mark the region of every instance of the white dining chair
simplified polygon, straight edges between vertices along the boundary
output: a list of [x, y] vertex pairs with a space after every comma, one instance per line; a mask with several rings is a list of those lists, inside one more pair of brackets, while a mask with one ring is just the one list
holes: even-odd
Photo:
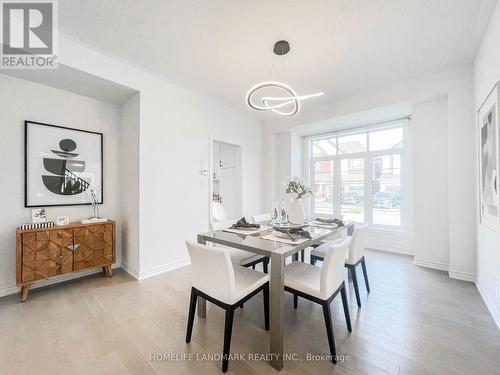
[[348, 249], [348, 240], [331, 245], [326, 252], [322, 268], [302, 262], [294, 262], [285, 267], [285, 291], [292, 293], [294, 297], [294, 308], [298, 308], [298, 296], [319, 304], [322, 306], [332, 362], [336, 363], [336, 353], [333, 329], [332, 325], [330, 303], [340, 291], [342, 300], [345, 318], [348, 331], [352, 331], [347, 298], [344, 280], [344, 262]]
[[[263, 270], [267, 275], [268, 271], [269, 258], [265, 256], [255, 254], [247, 251], [229, 247], [224, 246], [228, 249], [230, 257], [233, 263], [240, 265], [244, 267], [252, 267], [253, 270], [257, 264], [262, 263]], [[226, 229], [232, 226], [237, 220], [224, 220], [226, 221], [215, 222], [211, 223], [211, 230], [214, 231]], [[224, 247], [222, 245], [216, 244], [217, 247]]]
[[[364, 224], [355, 227], [352, 236], [348, 236], [347, 238], [349, 245], [349, 250], [345, 262], [345, 267], [349, 270], [353, 283], [358, 307], [361, 307], [361, 302], [357, 277], [356, 268], [361, 263], [367, 293], [370, 293], [370, 287], [368, 279], [366, 264], [364, 254], [369, 226], [369, 224]], [[311, 251], [311, 264], [314, 265], [316, 261], [324, 259], [325, 253], [328, 248], [328, 244], [324, 244]]]
[[267, 213], [262, 213], [264, 214], [260, 214], [254, 215], [252, 217], [252, 222], [258, 224], [266, 223], [271, 221], [272, 217], [271, 214]]
[[186, 336], [186, 343], [190, 342], [192, 334], [197, 298], [201, 297], [224, 309], [225, 313], [225, 321], [223, 351], [222, 372], [227, 372], [228, 366], [234, 310], [261, 291], [263, 291], [264, 305], [264, 329], [269, 331], [269, 275], [233, 264], [230, 259], [228, 249], [213, 247], [186, 241], [191, 261], [191, 272], [192, 284]]

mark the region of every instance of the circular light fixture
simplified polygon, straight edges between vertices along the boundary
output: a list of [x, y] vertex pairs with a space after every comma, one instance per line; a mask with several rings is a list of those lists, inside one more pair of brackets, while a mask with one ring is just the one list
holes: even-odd
[[[300, 96], [289, 86], [283, 83], [277, 82], [269, 81], [267, 82], [263, 82], [256, 85], [249, 90], [246, 96], [246, 102], [248, 106], [257, 111], [271, 111], [284, 116], [292, 116], [298, 113], [300, 109], [300, 101], [306, 99], [323, 95], [323, 92]], [[286, 96], [263, 96], [260, 98], [261, 104], [253, 98], [259, 91], [272, 89], [280, 91], [286, 94]], [[282, 109], [286, 107], [291, 107], [286, 111]]]
[[[280, 82], [272, 81], [266, 81], [253, 86], [247, 93], [246, 98], [246, 102], [249, 107], [258, 111], [270, 111], [285, 116], [292, 116], [297, 114], [300, 110], [300, 101], [306, 99], [323, 95], [323, 92], [299, 96], [290, 86]], [[290, 44], [286, 41], [282, 40], [275, 43], [273, 50], [274, 53], [279, 56], [286, 55], [290, 50]], [[280, 92], [286, 96], [275, 96], [261, 95], [260, 100], [253, 98], [260, 92], [266, 93], [271, 90]], [[284, 109], [289, 108], [288, 111]]]

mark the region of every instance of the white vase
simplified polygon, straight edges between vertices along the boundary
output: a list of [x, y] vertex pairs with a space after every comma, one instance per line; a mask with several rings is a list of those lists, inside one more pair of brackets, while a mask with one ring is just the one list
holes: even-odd
[[292, 224], [303, 224], [305, 220], [305, 215], [303, 203], [302, 199], [292, 199], [288, 214], [289, 222]]

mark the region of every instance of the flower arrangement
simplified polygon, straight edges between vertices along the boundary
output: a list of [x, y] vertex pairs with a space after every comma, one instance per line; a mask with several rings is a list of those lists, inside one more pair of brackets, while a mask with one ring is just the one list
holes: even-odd
[[313, 189], [305, 185], [301, 179], [297, 177], [292, 177], [294, 178], [288, 178], [285, 182], [286, 189], [286, 193], [289, 193], [296, 194], [296, 199], [300, 199], [302, 198], [313, 194]]

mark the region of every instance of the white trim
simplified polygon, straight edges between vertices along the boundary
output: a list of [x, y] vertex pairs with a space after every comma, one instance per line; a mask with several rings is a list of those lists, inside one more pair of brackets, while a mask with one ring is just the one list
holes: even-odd
[[177, 261], [164, 265], [156, 267], [151, 268], [148, 270], [142, 272], [141, 271], [138, 279], [141, 280], [148, 278], [167, 272], [183, 267], [190, 264], [190, 262], [189, 258], [181, 260]]
[[490, 297], [484, 290], [481, 285], [478, 278], [475, 283], [478, 290], [485, 304], [497, 326], [500, 331], [500, 311], [496, 305], [495, 305], [494, 301], [490, 299]]
[[353, 135], [365, 132], [368, 132], [382, 130], [399, 127], [400, 125], [413, 119], [411, 114], [394, 120], [383, 121], [375, 123], [369, 124], [362, 124], [349, 128], [323, 132], [314, 134], [306, 135], [302, 137], [308, 140], [316, 140], [325, 138], [329, 138], [333, 136], [344, 135]]
[[2, 297], [18, 293], [20, 292], [20, 288], [16, 286], [8, 286], [0, 288], [0, 297]]
[[414, 256], [413, 264], [417, 266], [433, 269], [445, 271], [449, 271], [449, 265], [445, 263], [426, 260], [421, 258], [415, 257]]
[[[213, 183], [214, 185], [213, 176], [214, 171], [213, 164], [213, 159], [214, 153], [213, 146], [214, 142], [224, 143], [230, 145], [241, 148], [240, 149], [241, 187], [241, 216], [245, 216], [245, 163], [246, 161], [245, 150], [242, 144], [238, 142], [228, 139], [224, 139], [210, 135], [209, 136], [209, 164], [208, 168], [209, 174], [209, 219], [208, 217], [209, 226], [211, 226], [213, 222]], [[209, 231], [212, 228], [208, 228]]]
[[459, 271], [453, 270], [449, 270], [449, 276], [450, 278], [464, 281], [475, 283], [476, 279], [475, 275], [470, 273]]
[[139, 280], [139, 272], [126, 263], [122, 261], [122, 263], [121, 268], [130, 275], [136, 279]]
[[[88, 276], [93, 274], [102, 273], [102, 269], [100, 267], [66, 275], [56, 276], [50, 278], [46, 280], [34, 282], [30, 287], [31, 290], [55, 284], [67, 281], [75, 280], [83, 277]], [[20, 292], [20, 286], [13, 285], [0, 288], [0, 297], [15, 294]], [[115, 264], [111, 266], [114, 269], [122, 267], [120, 264]]]
[[411, 248], [402, 247], [380, 243], [378, 244], [367, 246], [366, 249], [370, 249], [374, 250], [387, 252], [413, 256], [414, 252]]

